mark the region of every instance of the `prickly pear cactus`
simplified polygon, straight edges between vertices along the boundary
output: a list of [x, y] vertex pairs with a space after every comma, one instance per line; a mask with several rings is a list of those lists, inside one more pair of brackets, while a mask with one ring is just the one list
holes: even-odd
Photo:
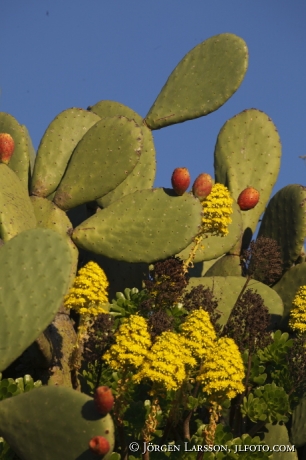
[[95, 407], [93, 399], [82, 393], [67, 388], [63, 388], [55, 387], [44, 387], [5, 400], [0, 403], [0, 434], [23, 460], [43, 459], [50, 460], [58, 459], [65, 460], [79, 459], [92, 460], [98, 458], [89, 448], [89, 442], [92, 437], [100, 435], [106, 438], [110, 445], [110, 450], [102, 459], [109, 460], [114, 446], [114, 426], [110, 415], [101, 416]]
[[68, 244], [62, 236], [51, 230], [37, 228], [22, 232], [0, 248], [0, 264], [1, 268], [0, 291], [0, 310], [1, 314], [0, 331], [0, 371], [5, 370], [26, 348], [30, 346], [39, 335], [51, 322], [59, 308], [68, 289], [72, 267], [72, 256]]
[[246, 44], [241, 38], [227, 33], [214, 36], [198, 45], [186, 55], [173, 71], [145, 118], [146, 125], [151, 129], [158, 129], [173, 124], [196, 118], [210, 113], [216, 110], [226, 102], [240, 86], [246, 72], [248, 63], [248, 52]]

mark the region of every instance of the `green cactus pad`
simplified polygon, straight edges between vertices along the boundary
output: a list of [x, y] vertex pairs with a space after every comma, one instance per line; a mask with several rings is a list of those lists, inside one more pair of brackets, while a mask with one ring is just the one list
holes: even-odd
[[288, 431], [285, 424], [281, 425], [279, 424], [275, 424], [267, 423], [263, 431], [263, 440], [265, 444], [270, 446], [272, 453], [272, 448], [275, 446], [290, 446], [292, 449], [292, 451], [277, 451], [273, 452], [273, 460], [298, 460], [298, 457], [296, 449], [298, 446], [294, 441], [292, 446], [291, 442], [290, 444]]
[[250, 185], [260, 192], [260, 199], [255, 208], [247, 211], [241, 211], [243, 224], [244, 237], [243, 246], [247, 248], [255, 230], [260, 216], [264, 211], [277, 178], [280, 166], [281, 150], [280, 138], [275, 126], [270, 118], [264, 113], [256, 109], [250, 109], [244, 111], [227, 121], [222, 128], [218, 136], [214, 154], [215, 180], [227, 186], [236, 200], [241, 192]]
[[[32, 175], [34, 168], [35, 161], [36, 157], [36, 152], [33, 145], [32, 140], [29, 133], [27, 128], [25, 125], [21, 125], [27, 140], [29, 156], [30, 167], [30, 171], [31, 175]], [[31, 177], [29, 177], [29, 184], [30, 186], [31, 178]]]
[[273, 288], [278, 294], [282, 298], [284, 306], [284, 311], [282, 320], [280, 325], [283, 330], [288, 330], [288, 325], [289, 315], [292, 308], [292, 302], [298, 290], [301, 286], [306, 285], [306, 263], [304, 262], [293, 267], [288, 270], [282, 277], [278, 283], [273, 286]]
[[71, 237], [77, 246], [113, 259], [129, 262], [139, 262], [150, 263], [166, 258], [179, 252], [190, 243], [199, 230], [201, 222], [201, 213], [202, 207], [199, 200], [188, 194], [181, 196], [174, 196], [174, 191], [167, 189], [154, 189], [134, 192], [113, 203], [105, 209], [100, 211], [77, 227]]
[[30, 198], [34, 211], [37, 223], [37, 227], [44, 228], [48, 228], [58, 232], [63, 235], [67, 235], [67, 232], [72, 229], [72, 224], [64, 211], [59, 208], [53, 203], [47, 199], [41, 197], [31, 196]]
[[78, 261], [78, 249], [68, 236], [73, 227], [68, 217], [65, 212], [60, 209], [53, 203], [46, 198], [31, 196], [30, 198], [34, 211], [37, 223], [37, 228], [47, 228], [55, 231], [62, 235], [66, 240], [72, 255], [72, 265], [71, 282], [73, 282], [76, 274]]
[[235, 92], [241, 84], [248, 66], [248, 50], [245, 41], [233, 34], [227, 33], [211, 37], [194, 48], [181, 60], [168, 79], [146, 117], [145, 122], [150, 129], [158, 129], [169, 125], [204, 116], [216, 110], [226, 102]]
[[0, 234], [0, 238], [6, 242], [22, 231], [37, 227], [36, 226], [36, 221], [32, 205], [26, 189], [12, 169], [10, 169], [8, 165], [0, 164]]
[[226, 254], [220, 258], [206, 271], [205, 276], [242, 276], [242, 271], [240, 257], [236, 255], [230, 254]]
[[0, 133], [6, 133], [10, 134], [13, 138], [15, 143], [15, 148], [12, 156], [10, 160], [8, 165], [16, 174], [27, 191], [29, 187], [29, 179], [31, 171], [30, 161], [31, 151], [32, 145], [27, 131], [25, 131], [24, 127], [18, 123], [18, 121], [11, 115], [4, 112], [0, 112]]
[[108, 193], [120, 184], [132, 171], [135, 167], [139, 159], [143, 143], [143, 137], [141, 129], [135, 122], [124, 117], [112, 117], [102, 119], [93, 126], [84, 136], [78, 144], [72, 156], [65, 174], [58, 188], [53, 201], [62, 209], [67, 210], [80, 204], [95, 200]]
[[56, 190], [64, 174], [71, 156], [77, 144], [89, 129], [100, 120], [100, 117], [83, 109], [76, 108], [72, 108], [63, 111], [51, 122], [44, 134], [39, 146], [36, 159], [31, 186], [31, 194], [39, 196], [46, 197]]
[[107, 100], [102, 100], [92, 106], [89, 106], [87, 110], [96, 114], [101, 118], [109, 117], [122, 116], [126, 117], [126, 118], [134, 120], [136, 123], [140, 125], [142, 121], [142, 117], [139, 115], [132, 109], [125, 105], [115, 101]]
[[0, 371], [5, 369], [29, 346], [50, 323], [60, 307], [69, 285], [72, 268], [72, 258], [70, 249], [64, 237], [53, 231], [48, 229], [35, 228], [21, 233], [0, 248], [0, 256], [1, 275], [0, 282], [0, 313], [1, 317], [0, 328]]
[[110, 452], [103, 456], [103, 460], [109, 459], [114, 447], [114, 427], [112, 419], [109, 414], [103, 417], [96, 410], [93, 399], [84, 394], [68, 388], [50, 386], [40, 388], [5, 400], [0, 402], [0, 433], [20, 458], [27, 460], [41, 459], [48, 460], [94, 460], [98, 458], [96, 454], [92, 453], [89, 448], [89, 441], [95, 436], [104, 436], [110, 444]]
[[[202, 285], [206, 288], [208, 287], [213, 290], [215, 298], [219, 301], [218, 306], [218, 311], [222, 312], [219, 322], [221, 325], [225, 325], [237, 299], [245, 283], [246, 278], [235, 276], [222, 277], [218, 276], [212, 277], [204, 277], [190, 278], [188, 286], [188, 290], [198, 285]], [[266, 285], [255, 280], [251, 280], [246, 289], [254, 289], [264, 300], [265, 305], [268, 309], [271, 316], [271, 323], [274, 327], [279, 322], [283, 314], [283, 305], [282, 300], [278, 294]]]
[[300, 400], [298, 405], [294, 409], [292, 415], [292, 420], [290, 432], [290, 440], [296, 447], [300, 447], [306, 444], [306, 395]]
[[285, 187], [276, 193], [269, 203], [263, 217], [259, 231], [258, 236], [268, 237], [276, 240], [280, 248], [285, 271], [294, 264], [300, 255], [306, 233], [306, 188], [300, 185], [294, 184]]
[[[215, 259], [227, 252], [236, 245], [239, 240], [241, 236], [242, 230], [242, 226], [241, 213], [238, 205], [234, 201], [233, 206], [232, 222], [228, 228], [229, 232], [227, 236], [223, 237], [219, 236], [212, 236], [208, 234], [207, 237], [202, 240], [202, 246], [197, 251], [194, 259], [194, 263]], [[194, 243], [192, 243], [177, 255], [179, 257], [183, 260], [187, 259], [193, 247]]]
[[156, 166], [155, 149], [151, 130], [142, 124], [142, 117], [125, 105], [113, 101], [103, 100], [88, 109], [101, 117], [124, 116], [135, 121], [141, 127], [143, 135], [143, 147], [140, 159], [133, 170], [121, 184], [119, 185], [112, 191], [97, 200], [99, 206], [104, 208], [108, 206], [113, 202], [122, 197], [137, 190], [147, 189], [152, 187], [155, 179]]

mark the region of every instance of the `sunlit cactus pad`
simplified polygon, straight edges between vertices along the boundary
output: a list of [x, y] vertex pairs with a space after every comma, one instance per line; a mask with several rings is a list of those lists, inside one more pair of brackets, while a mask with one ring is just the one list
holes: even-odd
[[77, 246], [102, 255], [118, 260], [123, 260], [127, 262], [142, 262], [151, 263], [168, 257], [179, 252], [189, 244], [199, 231], [201, 220], [201, 203], [191, 195], [175, 196], [173, 190], [159, 189], [137, 191], [116, 201], [105, 209], [100, 211], [77, 227], [71, 236]]
[[32, 179], [31, 190], [32, 194], [43, 197], [46, 197], [56, 190], [63, 176], [74, 149], [85, 133], [101, 118], [97, 115], [80, 108], [70, 108], [60, 113], [50, 124], [46, 130], [39, 146]]
[[39, 335], [50, 324], [60, 307], [69, 285], [72, 268], [72, 254], [65, 238], [52, 230], [36, 228], [21, 233], [1, 247], [0, 254], [1, 277], [0, 282], [0, 314], [1, 318], [0, 325], [0, 371], [6, 369], [26, 348], [30, 346]]
[[245, 41], [234, 34], [226, 33], [214, 36], [201, 43], [191, 50], [180, 62], [171, 74], [145, 118], [145, 122], [150, 129], [158, 129], [173, 124], [196, 118], [210, 113], [216, 110], [226, 102], [240, 86], [248, 66], [248, 50]]

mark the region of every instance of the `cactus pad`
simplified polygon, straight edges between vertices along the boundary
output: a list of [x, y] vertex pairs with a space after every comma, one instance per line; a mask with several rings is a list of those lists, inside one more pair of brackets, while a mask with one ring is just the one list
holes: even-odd
[[84, 394], [68, 388], [51, 386], [38, 388], [34, 390], [5, 400], [0, 402], [0, 433], [20, 458], [24, 460], [32, 460], [36, 459], [53, 460], [57, 459], [62, 460], [94, 460], [98, 457], [89, 450], [89, 442], [92, 437], [100, 435], [106, 438], [110, 445], [110, 450], [102, 459], [106, 460], [110, 458], [114, 445], [114, 426], [110, 414], [103, 417], [96, 410], [93, 399]]
[[306, 263], [304, 262], [293, 267], [288, 270], [282, 277], [279, 282], [272, 287], [278, 294], [282, 298], [284, 306], [284, 311], [282, 320], [281, 325], [282, 330], [288, 330], [288, 325], [289, 315], [292, 308], [292, 303], [295, 296], [298, 290], [301, 286], [306, 285]]
[[0, 132], [9, 134], [14, 138], [15, 148], [13, 154], [9, 162], [9, 166], [15, 173], [18, 177], [21, 182], [25, 187], [27, 191], [29, 187], [29, 178], [31, 170], [30, 159], [32, 146], [30, 138], [28, 133], [23, 126], [19, 124], [15, 118], [9, 114], [0, 111]]
[[26, 189], [12, 169], [8, 166], [4, 164], [0, 164], [0, 235], [1, 239], [8, 241], [20, 232], [36, 227], [36, 221], [32, 205]]
[[216, 110], [226, 102], [240, 86], [246, 72], [248, 63], [248, 52], [246, 44], [243, 39], [233, 34], [226, 33], [211, 37], [194, 48], [184, 57], [171, 74], [146, 117], [145, 122], [150, 129], [158, 129], [173, 124], [200, 117]]
[[241, 192], [250, 185], [260, 192], [260, 199], [255, 208], [247, 211], [241, 211], [244, 231], [248, 233], [248, 238], [244, 240], [244, 246], [248, 246], [257, 225], [260, 216], [263, 212], [268, 201], [279, 172], [281, 153], [281, 147], [279, 135], [271, 119], [264, 113], [256, 109], [250, 109], [244, 111], [227, 121], [221, 129], [217, 139], [214, 162], [216, 182], [222, 183], [229, 188], [235, 201]]
[[153, 189], [134, 192], [113, 203], [105, 209], [100, 211], [77, 227], [72, 234], [72, 239], [78, 247], [118, 260], [123, 260], [127, 262], [140, 262], [151, 263], [168, 257], [177, 253], [190, 243], [199, 230], [201, 222], [201, 213], [202, 207], [199, 200], [188, 194], [181, 196], [174, 196], [173, 190], [161, 189]]
[[0, 328], [0, 371], [5, 369], [29, 346], [50, 323], [59, 309], [69, 286], [72, 264], [71, 252], [63, 236], [51, 230], [36, 228], [21, 233], [1, 247], [0, 254], [1, 277], [0, 282], [0, 313], [1, 317]]
[[[222, 312], [219, 321], [220, 325], [225, 325], [236, 301], [245, 283], [246, 279], [242, 277], [234, 276], [223, 277], [217, 276], [212, 277], [206, 277], [190, 278], [188, 286], [188, 290], [195, 286], [202, 285], [206, 288], [208, 287], [213, 290], [214, 296], [219, 302], [218, 305], [218, 311]], [[264, 300], [265, 305], [268, 309], [271, 316], [271, 322], [274, 326], [279, 322], [283, 314], [283, 305], [282, 300], [279, 295], [274, 295], [277, 293], [266, 285], [255, 280], [251, 280], [248, 285], [247, 289], [254, 289]]]
[[39, 196], [46, 197], [56, 190], [63, 176], [74, 149], [80, 140], [84, 135], [96, 122], [100, 120], [99, 116], [82, 109], [76, 108], [72, 108], [63, 111], [51, 122], [44, 134], [39, 146], [35, 163], [31, 187], [31, 194]]
[[143, 135], [143, 146], [141, 155], [139, 160], [132, 172], [127, 177], [127, 178], [112, 191], [97, 200], [97, 203], [103, 208], [107, 207], [111, 203], [124, 196], [137, 190], [147, 189], [152, 187], [154, 182], [156, 168], [155, 149], [151, 130], [142, 124], [142, 117], [125, 105], [113, 101], [103, 100], [88, 109], [101, 117], [123, 116], [136, 122], [141, 128]]
[[120, 184], [132, 171], [135, 167], [139, 159], [143, 143], [143, 137], [141, 129], [135, 122], [124, 117], [101, 118], [84, 136], [78, 144], [74, 151], [64, 176], [58, 188], [53, 201], [62, 209], [67, 210], [80, 204], [95, 200], [100, 197], [108, 193]]
[[296, 184], [289, 185], [277, 192], [270, 202], [264, 214], [259, 231], [258, 236], [268, 237], [276, 240], [279, 246], [280, 246], [284, 269], [289, 269], [296, 261], [300, 255], [301, 249], [303, 245], [306, 234], [306, 187]]

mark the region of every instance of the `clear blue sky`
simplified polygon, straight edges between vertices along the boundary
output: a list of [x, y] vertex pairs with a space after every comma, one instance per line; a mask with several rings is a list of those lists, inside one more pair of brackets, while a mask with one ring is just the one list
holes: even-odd
[[216, 112], [196, 120], [154, 131], [154, 136], [157, 153], [157, 173], [155, 185], [169, 187], [172, 172], [175, 167], [187, 166], [193, 179], [201, 172], [213, 173], [213, 153], [217, 135], [226, 120], [247, 108], [257, 108], [267, 113], [277, 126], [283, 144], [283, 155], [280, 173], [274, 192], [289, 184], [297, 183], [306, 185], [306, 162], [297, 157], [306, 154], [306, 0], [156, 0], [152, 2], [144, 0], [5, 0], [0, 3], [1, 26], [0, 31], [0, 110], [11, 114], [22, 124], [26, 124], [36, 149], [48, 125], [59, 112], [71, 107], [85, 108], [103, 99], [121, 102], [145, 116], [172, 70], [188, 51], [210, 36], [226, 32], [234, 33], [245, 40], [249, 49], [249, 67], [242, 85], [230, 100]]

